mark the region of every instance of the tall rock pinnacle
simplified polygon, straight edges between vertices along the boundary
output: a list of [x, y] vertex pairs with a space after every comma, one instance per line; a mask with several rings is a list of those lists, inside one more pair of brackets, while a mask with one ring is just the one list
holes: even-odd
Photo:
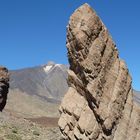
[[67, 28], [67, 41], [68, 57], [70, 65], [69, 75], [68, 77], [69, 89], [67, 93], [64, 98], [60, 107], [60, 111], [61, 115], [58, 123], [64, 140], [131, 140], [140, 140], [140, 108], [138, 104], [133, 101], [133, 92], [131, 84], [131, 77], [124, 61], [120, 60], [118, 55], [118, 51], [107, 29], [100, 19], [88, 4], [84, 4], [74, 12], [70, 18], [69, 24]]
[[8, 70], [6, 68], [2, 67], [0, 67], [0, 110], [1, 112], [4, 108], [6, 104], [7, 97], [9, 86], [9, 77]]

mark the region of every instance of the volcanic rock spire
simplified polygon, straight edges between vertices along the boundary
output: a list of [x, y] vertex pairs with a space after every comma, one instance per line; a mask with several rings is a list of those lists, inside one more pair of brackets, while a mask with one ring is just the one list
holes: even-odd
[[107, 29], [95, 12], [88, 4], [84, 4], [74, 12], [70, 18], [69, 24], [67, 28], [67, 41], [68, 57], [70, 65], [69, 75], [68, 77], [69, 89], [67, 93], [64, 98], [60, 107], [60, 111], [61, 115], [59, 121], [59, 126], [64, 140], [131, 140], [139, 140], [140, 136], [140, 108], [137, 104], [133, 102], [133, 92], [131, 84], [131, 77], [124, 61], [120, 60], [118, 55], [118, 51], [114, 42], [109, 34]]
[[4, 67], [0, 67], [0, 111], [2, 111], [6, 104], [7, 97], [9, 86], [9, 77], [8, 70]]

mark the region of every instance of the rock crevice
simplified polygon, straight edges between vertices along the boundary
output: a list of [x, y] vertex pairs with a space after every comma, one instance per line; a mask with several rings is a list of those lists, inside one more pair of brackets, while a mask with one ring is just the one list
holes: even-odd
[[[68, 79], [69, 89], [67, 93], [64, 98], [60, 107], [60, 111], [61, 115], [59, 121], [59, 126], [62, 133], [63, 139], [76, 140], [122, 140], [126, 139], [131, 140], [138, 140], [140, 133], [140, 127], [138, 126], [140, 118], [140, 108], [133, 100], [133, 92], [131, 84], [131, 77], [124, 61], [119, 59], [119, 55], [116, 46], [111, 37], [107, 29], [96, 13], [88, 4], [84, 4], [74, 12], [70, 18], [69, 24], [67, 28], [67, 42], [68, 56], [70, 67]], [[131, 137], [126, 134], [131, 133], [132, 135]], [[127, 127], [128, 127], [129, 125], [129, 131]], [[135, 126], [132, 124], [135, 123]]]

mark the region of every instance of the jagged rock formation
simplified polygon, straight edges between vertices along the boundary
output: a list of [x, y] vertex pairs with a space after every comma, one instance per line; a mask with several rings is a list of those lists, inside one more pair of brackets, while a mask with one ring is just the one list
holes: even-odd
[[69, 76], [68, 77], [69, 89], [67, 93], [64, 98], [60, 107], [60, 111], [61, 115], [59, 121], [59, 126], [62, 133], [63, 139], [68, 140], [135, 140], [140, 140], [140, 108], [138, 104], [133, 101], [133, 92], [131, 84], [131, 77], [124, 61], [120, 60], [118, 55], [118, 51], [114, 43], [105, 26], [96, 14], [91, 8], [88, 4], [84, 4], [74, 12], [70, 18], [69, 24], [67, 28], [67, 43], [68, 55], [70, 66]]
[[8, 70], [4, 67], [0, 67], [0, 111], [2, 111], [6, 104], [7, 96], [9, 85], [9, 79]]

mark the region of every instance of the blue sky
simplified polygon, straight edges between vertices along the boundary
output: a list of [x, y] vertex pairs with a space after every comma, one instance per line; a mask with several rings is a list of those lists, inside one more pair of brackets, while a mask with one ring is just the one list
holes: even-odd
[[11, 69], [16, 69], [38, 65], [47, 63], [50, 60], [54, 61], [58, 63], [68, 64], [65, 44], [66, 40], [66, 26], [68, 22], [70, 16], [77, 7], [86, 2], [90, 4], [96, 11], [109, 30], [118, 48], [120, 53], [120, 57], [125, 60], [127, 64], [131, 74], [133, 78], [133, 85], [135, 89], [140, 90], [140, 31], [140, 7], [139, 9], [140, 1], [138, 0], [0, 0], [0, 64], [5, 66]]

